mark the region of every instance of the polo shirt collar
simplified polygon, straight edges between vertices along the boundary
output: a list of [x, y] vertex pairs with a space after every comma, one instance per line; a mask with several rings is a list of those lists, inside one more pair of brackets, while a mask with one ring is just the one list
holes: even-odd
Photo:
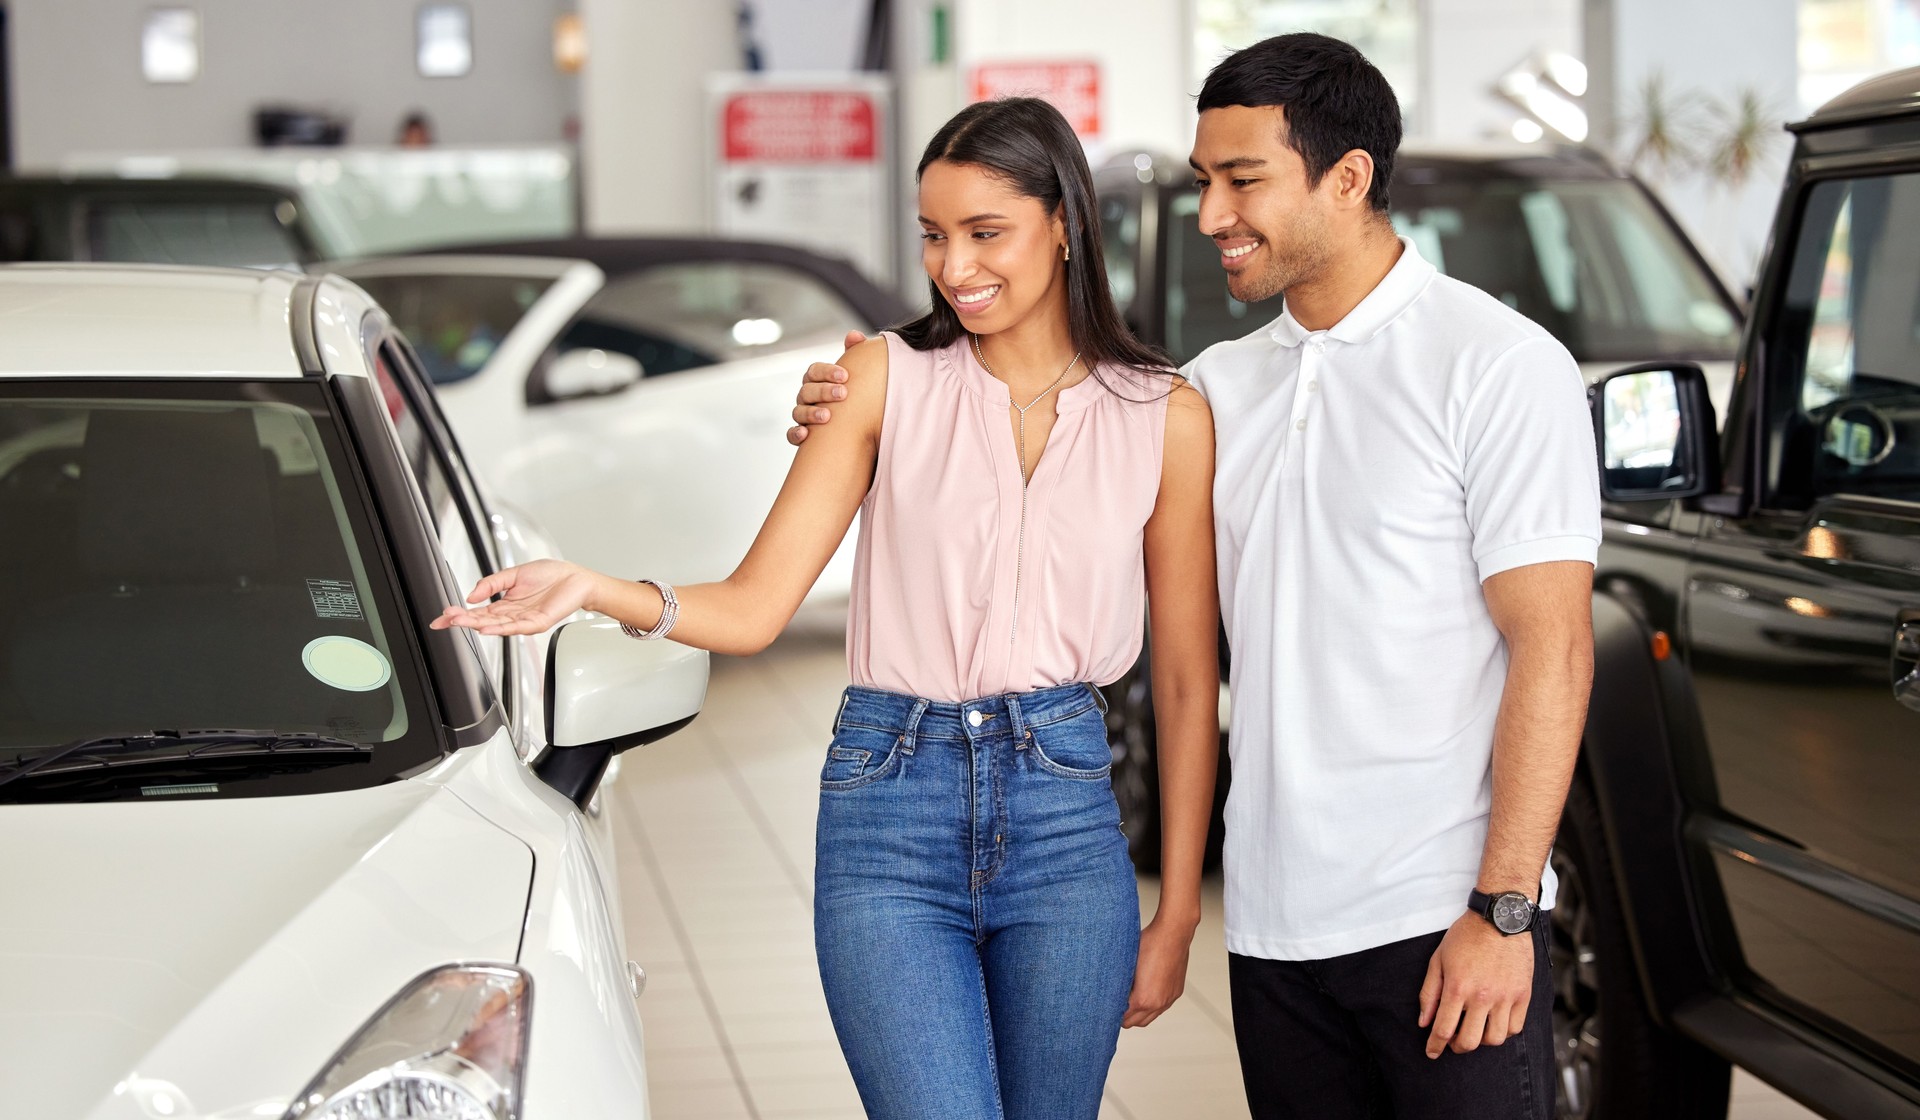
[[[1345, 316], [1324, 333], [1336, 340], [1348, 343], [1363, 343], [1370, 340], [1414, 303], [1426, 288], [1437, 270], [1420, 255], [1411, 238], [1400, 236], [1403, 250], [1397, 262], [1369, 294]], [[1270, 327], [1271, 338], [1285, 347], [1297, 346], [1312, 334], [1291, 315], [1290, 309], [1284, 309]]]

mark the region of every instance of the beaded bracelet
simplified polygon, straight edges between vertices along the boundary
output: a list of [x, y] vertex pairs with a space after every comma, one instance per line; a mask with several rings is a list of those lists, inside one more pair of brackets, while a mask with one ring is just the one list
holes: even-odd
[[663, 612], [651, 631], [622, 623], [620, 628], [627, 636], [641, 640], [656, 640], [666, 637], [678, 620], [679, 603], [673, 588], [667, 583], [650, 579], [640, 579], [635, 582], [651, 585], [661, 594], [663, 601]]

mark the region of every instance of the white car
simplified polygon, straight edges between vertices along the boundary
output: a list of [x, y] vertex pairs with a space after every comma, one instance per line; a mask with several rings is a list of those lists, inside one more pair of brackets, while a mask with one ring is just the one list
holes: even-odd
[[[787, 473], [793, 452], [783, 439], [801, 371], [811, 362], [838, 358], [847, 329], [871, 331], [902, 319], [906, 306], [843, 262], [789, 246], [724, 240], [635, 238], [514, 243], [333, 266], [377, 297], [416, 348], [457, 434], [475, 452], [475, 468], [503, 497], [538, 515], [570, 558], [600, 570], [686, 583], [724, 578], [747, 552]], [[844, 597], [851, 584], [851, 532], [812, 593], [819, 600]]]
[[547, 638], [490, 639], [424, 625], [483, 571], [553, 548], [530, 523], [486, 501], [389, 319], [364, 292], [339, 279], [270, 272], [67, 265], [0, 267], [0, 577], [11, 598], [0, 627], [0, 934], [0, 1116], [78, 1118], [567, 1120], [648, 1114], [637, 989], [621, 923], [607, 801], [596, 794], [617, 753], [682, 727], [704, 703], [707, 655], [671, 643], [633, 642], [605, 619], [580, 618]]

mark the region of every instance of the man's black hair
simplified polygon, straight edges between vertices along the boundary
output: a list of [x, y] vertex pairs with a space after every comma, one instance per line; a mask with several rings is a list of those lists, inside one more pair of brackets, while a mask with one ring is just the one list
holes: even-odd
[[1285, 141], [1304, 161], [1309, 186], [1316, 186], [1345, 153], [1357, 149], [1367, 152], [1375, 167], [1368, 200], [1374, 210], [1385, 215], [1389, 206], [1389, 182], [1402, 134], [1401, 110], [1390, 85], [1378, 69], [1349, 43], [1316, 33], [1294, 33], [1273, 37], [1233, 53], [1211, 70], [1198, 97], [1198, 111], [1238, 106], [1284, 108], [1286, 124]]

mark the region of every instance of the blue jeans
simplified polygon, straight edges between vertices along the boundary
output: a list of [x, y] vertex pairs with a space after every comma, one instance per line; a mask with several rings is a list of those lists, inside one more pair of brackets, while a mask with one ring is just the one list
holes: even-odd
[[871, 1120], [1094, 1120], [1131, 988], [1140, 931], [1136, 885], [1108, 776], [1111, 761], [1100, 703], [1092, 687], [1078, 684], [951, 704], [864, 688], [847, 689], [823, 770], [817, 834], [815, 920], [817, 954], [831, 1019]]

